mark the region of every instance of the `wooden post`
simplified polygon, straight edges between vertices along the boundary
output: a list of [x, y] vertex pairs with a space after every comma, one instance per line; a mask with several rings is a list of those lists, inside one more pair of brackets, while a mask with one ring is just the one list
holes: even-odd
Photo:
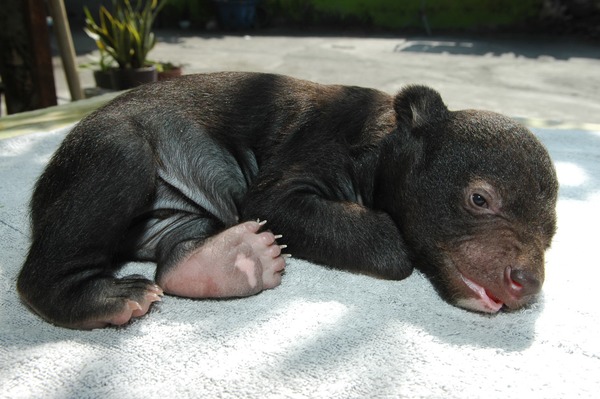
[[85, 98], [81, 86], [75, 60], [75, 52], [72, 38], [63, 0], [49, 0], [51, 14], [53, 18], [57, 41], [59, 46], [62, 61], [72, 100], [79, 100]]
[[44, 0], [3, 0], [0, 9], [0, 55], [0, 74], [4, 85], [6, 106], [8, 114], [20, 112], [56, 105], [56, 93]]

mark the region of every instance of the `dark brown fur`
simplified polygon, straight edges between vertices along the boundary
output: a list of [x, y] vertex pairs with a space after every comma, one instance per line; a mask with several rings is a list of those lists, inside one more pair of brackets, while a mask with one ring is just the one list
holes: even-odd
[[554, 233], [557, 180], [547, 151], [530, 132], [507, 117], [484, 111], [449, 112], [436, 92], [423, 86], [407, 87], [394, 97], [373, 89], [321, 85], [278, 75], [231, 73], [188, 76], [174, 81], [145, 86], [122, 95], [78, 124], [64, 141], [37, 184], [32, 201], [32, 246], [17, 283], [23, 300], [47, 320], [67, 327], [118, 310], [126, 299], [139, 297], [151, 282], [139, 278], [115, 279], [114, 272], [127, 260], [152, 260], [158, 264], [157, 277], [209, 237], [243, 220], [267, 219], [269, 228], [284, 235], [289, 251], [295, 256], [333, 267], [395, 279], [407, 278], [415, 266], [426, 272], [445, 298], [455, 304], [479, 311], [497, 311], [495, 304], [517, 309], [531, 300], [540, 289], [544, 278], [544, 253]]

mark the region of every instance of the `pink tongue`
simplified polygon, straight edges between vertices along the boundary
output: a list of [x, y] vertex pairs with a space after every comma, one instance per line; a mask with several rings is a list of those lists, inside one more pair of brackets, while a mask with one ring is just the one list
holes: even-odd
[[477, 300], [484, 307], [489, 309], [494, 312], [498, 312], [503, 305], [501, 301], [494, 297], [492, 297], [486, 292], [485, 288], [479, 285], [473, 281], [461, 274], [462, 279], [469, 288], [477, 294], [479, 298]]
[[485, 289], [485, 294], [487, 295], [489, 299], [496, 303], [499, 303], [501, 305], [503, 304], [502, 301], [494, 296], [486, 290]]

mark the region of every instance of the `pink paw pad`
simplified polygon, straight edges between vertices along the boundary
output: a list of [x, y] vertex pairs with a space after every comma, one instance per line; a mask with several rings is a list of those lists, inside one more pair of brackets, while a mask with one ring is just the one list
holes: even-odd
[[281, 283], [281, 274], [285, 267], [285, 260], [287, 256], [281, 255], [282, 246], [277, 245], [277, 239], [282, 237], [267, 231], [259, 232], [267, 221], [249, 221], [234, 226], [210, 238], [201, 246], [190, 253], [188, 257], [175, 266], [167, 273], [161, 277], [159, 283], [167, 293], [187, 297], [197, 298], [220, 297], [236, 297], [252, 295], [266, 289], [273, 288]]

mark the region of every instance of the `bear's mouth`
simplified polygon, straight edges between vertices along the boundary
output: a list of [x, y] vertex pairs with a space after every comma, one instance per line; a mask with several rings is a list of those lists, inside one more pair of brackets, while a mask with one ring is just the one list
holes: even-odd
[[472, 310], [489, 313], [496, 313], [505, 305], [502, 301], [496, 297], [488, 290], [467, 277], [463, 274], [459, 272], [462, 279], [465, 284], [476, 296], [475, 298], [469, 298], [459, 299], [456, 303], [460, 306]]

